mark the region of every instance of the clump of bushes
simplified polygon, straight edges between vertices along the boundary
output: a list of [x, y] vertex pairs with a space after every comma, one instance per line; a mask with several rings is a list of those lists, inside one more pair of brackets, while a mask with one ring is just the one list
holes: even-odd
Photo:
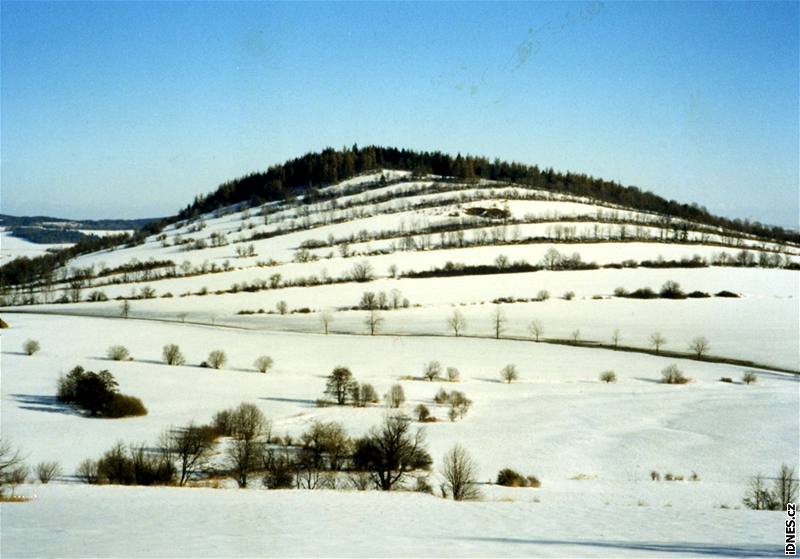
[[447, 401], [450, 407], [448, 414], [448, 416], [451, 422], [457, 419], [463, 419], [467, 413], [473, 402], [465, 396], [461, 391], [452, 391], [449, 396]]
[[130, 354], [128, 349], [121, 345], [115, 345], [109, 347], [107, 351], [107, 356], [110, 360], [117, 361], [127, 361], [131, 360]]
[[37, 464], [35, 469], [37, 477], [41, 483], [46, 484], [53, 479], [61, 475], [62, 471], [60, 464], [56, 461], [48, 461], [44, 462]]
[[265, 355], [257, 358], [254, 363], [254, 367], [261, 373], [266, 373], [273, 365], [273, 359], [270, 357]]
[[176, 475], [176, 468], [168, 452], [150, 451], [143, 445], [126, 447], [122, 442], [118, 442], [98, 460], [86, 460], [79, 465], [76, 475], [88, 483], [105, 483], [127, 485], [165, 485], [174, 483]]
[[509, 468], [504, 468], [498, 473], [496, 483], [498, 485], [509, 487], [530, 487], [537, 488], [541, 486], [541, 482], [534, 475], [525, 476]]
[[118, 393], [117, 383], [110, 371], [104, 370], [98, 373], [87, 371], [80, 366], [76, 366], [65, 376], [59, 376], [57, 387], [57, 400], [74, 406], [89, 413], [90, 416], [114, 418], [147, 415], [147, 410], [138, 398]]
[[788, 503], [797, 502], [798, 486], [795, 470], [783, 463], [774, 481], [772, 492], [768, 489], [762, 476], [758, 475], [752, 478], [748, 489], [742, 502], [749, 508], [756, 510], [786, 510]]
[[30, 339], [25, 341], [23, 345], [23, 350], [26, 355], [31, 356], [38, 352], [40, 349], [40, 343], [36, 340]]
[[600, 380], [603, 382], [607, 383], [611, 383], [616, 382], [617, 378], [615, 372], [613, 371], [605, 371], [600, 374]]
[[662, 383], [669, 384], [684, 384], [689, 383], [691, 379], [683, 375], [682, 371], [674, 364], [667, 367], [662, 370]]
[[162, 350], [162, 356], [165, 363], [171, 366], [177, 366], [184, 365], [186, 361], [178, 345], [174, 344], [166, 344]]
[[209, 367], [216, 369], [220, 369], [227, 361], [227, 357], [224, 351], [220, 350], [213, 350], [209, 355], [207, 360]]
[[716, 297], [731, 298], [738, 298], [741, 296], [736, 293], [727, 290], [723, 290], [716, 293], [715, 294]]

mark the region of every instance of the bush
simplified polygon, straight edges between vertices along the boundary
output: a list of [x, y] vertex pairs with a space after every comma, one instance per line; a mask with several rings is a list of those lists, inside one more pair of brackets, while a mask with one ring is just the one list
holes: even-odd
[[108, 404], [103, 414], [104, 417], [113, 418], [117, 418], [137, 416], [142, 416], [147, 414], [147, 410], [140, 399], [136, 397], [118, 393], [113, 395], [112, 399]]
[[698, 290], [690, 292], [686, 296], [689, 298], [709, 298], [710, 296], [707, 292], [697, 291]]
[[100, 480], [98, 466], [98, 462], [91, 459], [86, 459], [80, 463], [76, 471], [76, 477], [77, 477], [86, 483], [93, 484], [97, 484]]
[[723, 290], [716, 293], [715, 294], [716, 297], [731, 298], [738, 298], [741, 297], [737, 294], [733, 292], [727, 290]]
[[573, 298], [574, 300], [575, 295], [574, 291], [568, 291], [564, 293], [563, 298], [564, 300], [571, 301]]
[[541, 486], [540, 481], [534, 476], [524, 476], [509, 468], [504, 468], [498, 473], [496, 483], [498, 485], [509, 487], [533, 487], [537, 488]]
[[23, 343], [23, 350], [26, 355], [31, 356], [38, 352], [40, 349], [40, 345], [38, 341], [30, 339]]
[[448, 414], [450, 421], [454, 421], [458, 418], [463, 419], [471, 406], [472, 402], [461, 391], [452, 391], [448, 397], [448, 402], [450, 406], [450, 409]]
[[428, 422], [431, 416], [429, 408], [423, 404], [419, 404], [414, 408], [414, 412], [419, 422]]
[[433, 398], [435, 403], [440, 405], [446, 403], [449, 398], [449, 393], [441, 387]]
[[650, 476], [652, 481], [659, 481], [661, 480], [661, 476], [660, 475], [657, 471], [654, 470], [650, 472]]
[[273, 365], [273, 359], [270, 357], [265, 355], [257, 358], [254, 363], [254, 367], [261, 373], [266, 373]]
[[550, 295], [549, 291], [545, 290], [541, 290], [537, 293], [536, 300], [541, 301], [545, 301], [549, 299]]
[[220, 436], [231, 436], [233, 431], [233, 422], [231, 410], [221, 410], [223, 411], [216, 412], [212, 419], [212, 423], [211, 424], [214, 432]]
[[671, 384], [687, 384], [690, 380], [689, 378], [684, 376], [682, 372], [676, 365], [671, 365], [662, 370], [662, 383]]
[[651, 288], [647, 287], [648, 288], [640, 288], [632, 292], [628, 293], [627, 298], [643, 299], [651, 299], [659, 297]]
[[601, 381], [607, 383], [611, 383], [616, 382], [617, 378], [615, 372], [613, 371], [606, 371], [602, 373], [601, 372], [600, 379]]
[[448, 367], [446, 371], [447, 373], [447, 377], [449, 382], [459, 382], [460, 378], [460, 373], [457, 368], [453, 367]]
[[108, 348], [107, 353], [108, 358], [114, 361], [126, 361], [130, 359], [130, 355], [128, 349], [121, 345], [115, 345]]
[[209, 366], [215, 369], [219, 369], [227, 362], [227, 357], [224, 351], [220, 350], [215, 350], [209, 353], [208, 362]]
[[626, 289], [622, 287], [616, 287], [614, 291], [614, 296], [617, 297], [625, 297], [629, 294], [628, 293]]
[[757, 382], [757, 376], [752, 371], [748, 371], [743, 374], [742, 378], [742, 382], [749, 385], [749, 384]]
[[180, 350], [179, 346], [175, 344], [168, 344], [163, 347], [162, 356], [165, 363], [171, 366], [180, 366], [185, 364], [185, 358]]
[[54, 461], [47, 462], [41, 462], [37, 464], [35, 469], [37, 477], [41, 483], [46, 484], [53, 479], [61, 475], [62, 470], [58, 462]]
[[733, 381], [731, 377], [722, 377], [718, 380], [720, 380], [720, 382], [729, 383], [733, 383]]
[[678, 283], [670, 280], [664, 283], [661, 289], [660, 294], [661, 298], [676, 299], [682, 299], [686, 297], [684, 293], [681, 289]]

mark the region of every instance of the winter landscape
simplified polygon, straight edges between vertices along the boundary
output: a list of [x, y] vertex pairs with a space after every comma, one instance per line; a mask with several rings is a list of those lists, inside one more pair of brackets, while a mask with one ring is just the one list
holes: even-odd
[[[199, 186], [166, 218], [89, 225], [46, 217], [21, 225], [8, 215], [0, 233], [0, 368], [0, 554], [4, 557], [718, 557], [765, 557], [785, 554], [787, 504], [797, 502], [800, 443], [800, 237], [796, 222], [780, 227], [727, 216], [661, 189], [655, 193], [582, 173], [445, 151], [355, 145], [312, 151], [230, 176], [216, 189]], [[20, 196], [4, 177], [4, 199]]]

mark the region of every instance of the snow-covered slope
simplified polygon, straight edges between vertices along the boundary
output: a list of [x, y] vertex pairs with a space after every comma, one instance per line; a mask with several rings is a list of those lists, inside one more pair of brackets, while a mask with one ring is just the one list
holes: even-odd
[[[49, 485], [23, 485], [17, 492], [37, 497], [26, 503], [2, 505], [2, 556], [645, 556], [766, 556], [781, 550], [782, 513], [749, 511], [740, 504], [753, 474], [773, 474], [782, 463], [797, 465], [800, 445], [800, 353], [800, 248], [581, 198], [484, 181], [474, 185], [389, 171], [355, 178], [321, 190], [337, 197], [320, 202], [225, 208], [191, 221], [175, 223], [139, 245], [81, 255], [51, 281], [6, 292], [2, 317], [12, 327], [0, 333], [2, 380], [0, 384], [2, 436], [24, 451], [29, 464], [58, 459], [65, 473]], [[383, 405], [317, 407], [329, 372], [338, 365], [350, 367], [358, 381], [372, 383], [381, 396], [399, 382], [406, 394], [403, 413], [425, 403], [439, 421], [422, 426], [434, 466], [429, 482], [438, 489], [442, 457], [456, 442], [466, 447], [477, 463], [482, 502], [458, 503], [422, 494], [339, 491], [266, 491], [258, 482], [244, 491], [223, 480], [220, 489], [92, 487], [72, 477], [81, 460], [98, 457], [117, 441], [151, 444], [169, 427], [210, 421], [214, 413], [244, 401], [256, 404], [272, 421], [273, 435], [297, 439], [315, 420], [340, 422], [351, 436], [362, 436], [388, 414]], [[76, 366], [113, 372], [122, 392], [142, 398], [147, 416], [117, 420], [87, 418], [53, 399], [58, 376]], [[433, 397], [439, 388], [461, 390], [474, 402], [466, 418], [452, 423]], [[617, 296], [646, 286], [657, 292], [670, 280], [709, 297], [634, 299]], [[542, 488], [509, 489], [491, 483], [505, 466], [539, 477]], [[460, 370], [460, 383], [414, 380], [433, 359]], [[364, 292], [387, 297], [378, 310], [376, 335], [367, 335]], [[674, 363], [693, 381], [679, 386], [660, 384], [661, 370]], [[178, 343], [188, 359], [185, 366], [162, 365], [162, 346]], [[220, 371], [198, 366], [216, 348], [226, 351], [229, 361]], [[711, 360], [693, 360], [688, 347], [697, 336], [707, 338]], [[117, 363], [106, 358], [107, 347], [125, 344], [134, 360]], [[272, 356], [276, 366], [266, 375], [253, 371], [256, 356]], [[500, 369], [515, 363], [521, 378], [510, 385], [499, 381]], [[457, 265], [484, 266], [480, 275], [448, 275]], [[30, 358], [20, 351], [26, 339], [39, 340], [42, 350]], [[456, 338], [447, 321], [457, 310], [466, 322]], [[652, 481], [651, 471], [685, 476], [685, 481]], [[619, 382], [604, 385], [597, 377], [611, 369]], [[579, 266], [550, 265], [555, 252]], [[531, 321], [539, 322], [543, 344], [532, 340]], [[656, 356], [651, 341], [656, 332], [665, 339]], [[758, 376], [755, 385], [738, 382], [749, 370]], [[728, 290], [738, 297], [713, 296]]]

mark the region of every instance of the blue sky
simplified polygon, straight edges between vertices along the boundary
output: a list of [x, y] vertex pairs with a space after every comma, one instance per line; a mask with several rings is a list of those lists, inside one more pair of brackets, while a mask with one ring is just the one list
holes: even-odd
[[0, 126], [2, 213], [47, 214], [79, 218], [158, 216], [171, 214], [224, 181], [326, 146], [378, 144], [484, 155], [602, 176], [682, 201], [700, 203], [716, 214], [798, 226], [799, 71], [798, 3], [231, 3], [1, 3], [0, 10]]

